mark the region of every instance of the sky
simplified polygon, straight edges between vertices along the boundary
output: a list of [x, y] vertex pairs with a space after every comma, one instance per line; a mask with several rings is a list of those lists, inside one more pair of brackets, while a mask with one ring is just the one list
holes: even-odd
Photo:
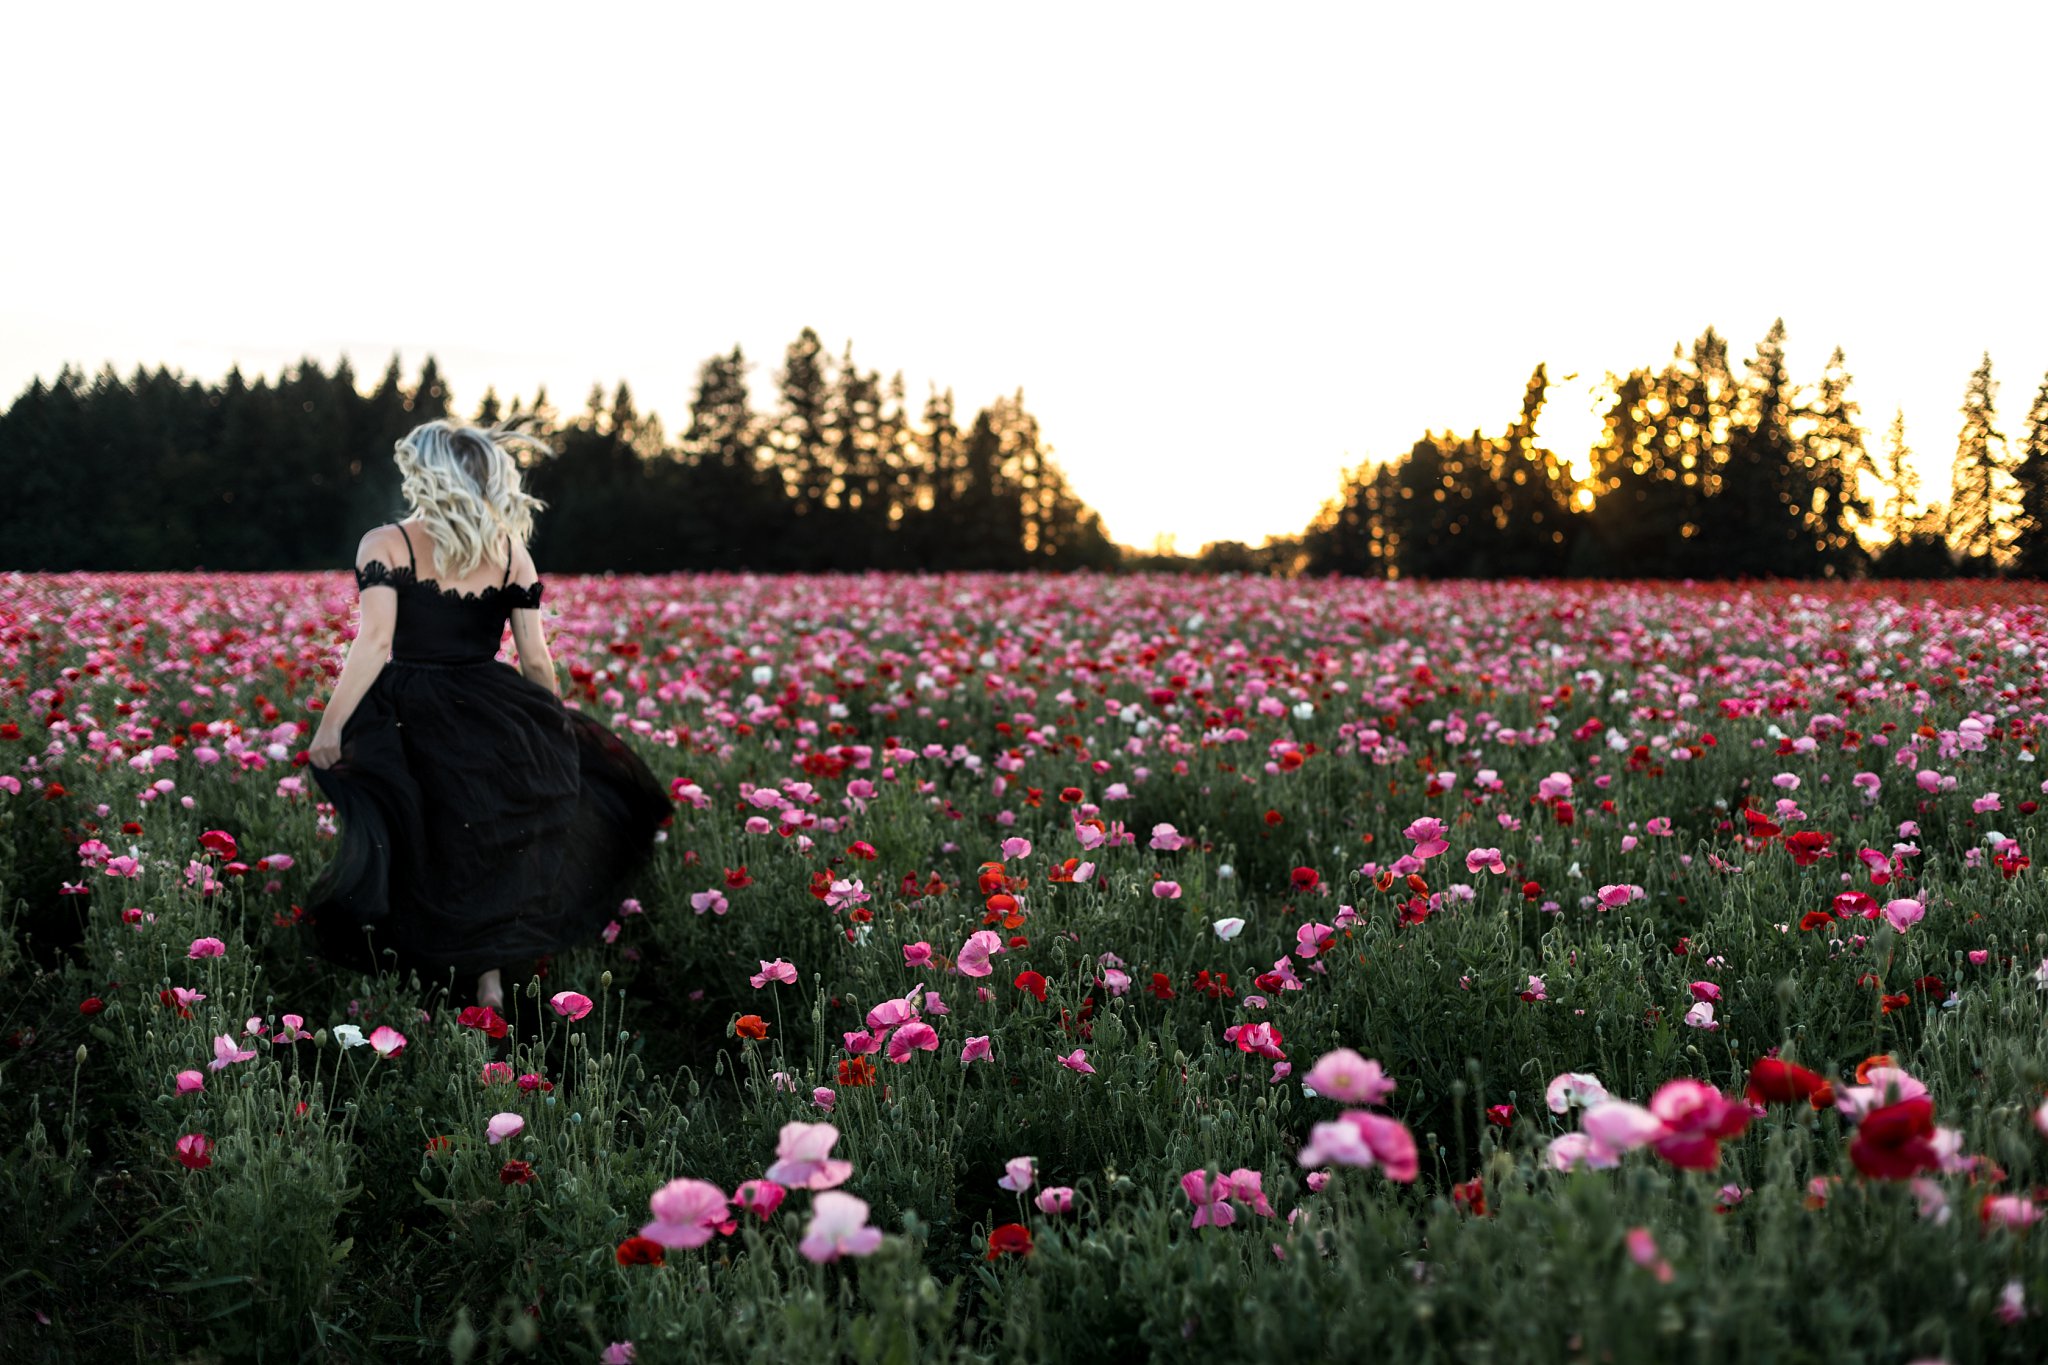
[[205, 382], [347, 355], [367, 385], [396, 352], [409, 376], [433, 353], [467, 414], [490, 385], [579, 411], [591, 384], [629, 381], [638, 406], [680, 432], [702, 360], [743, 345], [757, 409], [771, 406], [781, 352], [804, 325], [867, 368], [953, 389], [961, 415], [1020, 387], [1057, 460], [1118, 541], [1147, 548], [1298, 532], [1351, 465], [1398, 456], [1427, 430], [1501, 430], [1539, 360], [1560, 383], [1545, 433], [1561, 451], [1587, 444], [1586, 383], [1664, 358], [1712, 324], [1741, 359], [1782, 315], [1794, 379], [1815, 380], [1832, 346], [1843, 345], [1874, 448], [1899, 407], [1932, 497], [1944, 496], [1967, 376], [1991, 352], [2005, 430], [2015, 436], [2048, 363], [2041, 64], [2048, 49], [2048, 6], [2030, 3], [1216, 4], [383, 4], [16, 5], [0, 10], [0, 163], [13, 189], [0, 223], [0, 402], [62, 367], [166, 365]]

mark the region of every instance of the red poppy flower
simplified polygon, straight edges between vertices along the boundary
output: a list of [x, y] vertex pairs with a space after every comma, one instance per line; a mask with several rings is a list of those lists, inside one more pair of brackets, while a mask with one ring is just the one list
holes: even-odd
[[635, 1235], [629, 1237], [619, 1244], [615, 1252], [616, 1263], [622, 1266], [636, 1266], [640, 1265], [661, 1266], [665, 1263], [665, 1249], [661, 1244], [643, 1236]]
[[877, 1068], [870, 1057], [861, 1056], [842, 1060], [837, 1065], [838, 1080], [843, 1086], [860, 1087], [873, 1085]]
[[734, 1024], [734, 1032], [738, 1037], [756, 1040], [766, 1039], [769, 1026], [761, 1016], [753, 1014], [746, 1014], [739, 1017]]
[[1045, 976], [1034, 970], [1022, 971], [1015, 979], [1014, 984], [1018, 989], [1031, 993], [1041, 1004], [1046, 999], [1047, 987]]
[[1785, 837], [1784, 845], [1793, 858], [1796, 866], [1803, 867], [1811, 866], [1827, 853], [1831, 836], [1825, 832], [1815, 831], [1800, 831]]
[[1880, 1067], [1891, 1067], [1895, 1065], [1894, 1060], [1890, 1054], [1873, 1054], [1857, 1065], [1855, 1072], [1856, 1079], [1859, 1085], [1869, 1085], [1869, 1074], [1872, 1069]]
[[1059, 799], [1062, 803], [1073, 804], [1081, 802], [1084, 795], [1081, 788], [1069, 786], [1062, 789], [1059, 795]]
[[878, 853], [872, 844], [865, 841], [854, 841], [846, 850], [849, 855], [866, 861], [875, 861], [878, 857]]
[[1467, 1181], [1454, 1185], [1451, 1192], [1455, 1206], [1475, 1216], [1485, 1217], [1488, 1212], [1485, 1196], [1483, 1178], [1475, 1177]]
[[1409, 874], [1406, 879], [1406, 884], [1411, 891], [1419, 895], [1427, 895], [1430, 889], [1426, 880], [1418, 874]]
[[428, 1139], [424, 1145], [424, 1150], [430, 1155], [438, 1155], [449, 1151], [452, 1146], [452, 1139], [446, 1135], [438, 1135]]
[[1487, 1121], [1493, 1126], [1505, 1128], [1512, 1126], [1514, 1116], [1514, 1108], [1512, 1104], [1499, 1104], [1486, 1107]]
[[1157, 998], [1163, 1000], [1171, 1000], [1176, 998], [1176, 993], [1170, 985], [1170, 979], [1167, 974], [1154, 972], [1148, 990]]
[[1748, 1098], [1759, 1104], [1811, 1101], [1816, 1092], [1828, 1087], [1825, 1078], [1806, 1068], [1774, 1058], [1762, 1058], [1752, 1068], [1746, 1091]]
[[530, 1162], [518, 1159], [509, 1159], [502, 1165], [499, 1178], [503, 1186], [530, 1184], [535, 1176]]
[[508, 1022], [496, 1014], [495, 1010], [488, 1006], [470, 1006], [462, 1009], [458, 1016], [458, 1023], [464, 1027], [480, 1030], [493, 1039], [505, 1038], [509, 1030]]
[[737, 868], [724, 868], [725, 883], [729, 889], [742, 889], [752, 884], [752, 879], [745, 864]]
[[987, 1260], [993, 1260], [1003, 1255], [1029, 1256], [1033, 1250], [1032, 1236], [1028, 1228], [1018, 1223], [1009, 1223], [993, 1229], [989, 1234]]
[[1533, 900], [1541, 896], [1542, 888], [1539, 882], [1532, 880], [1524, 882], [1521, 888], [1521, 893], [1524, 899]]
[[202, 834], [199, 841], [203, 849], [226, 859], [231, 859], [236, 855], [237, 845], [233, 836], [224, 831], [212, 830]]
[[1284, 817], [1275, 809], [1268, 809], [1265, 813], [1263, 819], [1268, 826], [1277, 826], [1283, 823]]
[[1806, 913], [1800, 920], [1799, 927], [1802, 931], [1811, 931], [1835, 922], [1835, 916], [1828, 911], [1814, 910]]
[[1873, 1110], [1864, 1116], [1850, 1145], [1850, 1156], [1857, 1169], [1866, 1176], [1881, 1179], [1904, 1179], [1939, 1165], [1939, 1158], [1933, 1144], [1935, 1129], [1932, 1100], [1924, 1095]]
[[94, 1015], [103, 1011], [105, 1007], [103, 999], [97, 997], [90, 997], [79, 1003], [79, 1010], [81, 1014]]
[[1311, 867], [1299, 866], [1292, 870], [1290, 877], [1292, 887], [1299, 891], [1312, 891], [1319, 885], [1320, 876], [1317, 870]]

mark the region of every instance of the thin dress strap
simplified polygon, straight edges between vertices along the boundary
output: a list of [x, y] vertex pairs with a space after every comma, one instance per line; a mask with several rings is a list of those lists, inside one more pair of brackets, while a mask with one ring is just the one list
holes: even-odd
[[409, 564], [415, 576], [417, 575], [416, 555], [409, 534], [402, 523], [396, 523], [397, 527], [401, 532], [408, 547]]
[[506, 541], [506, 556], [507, 562], [504, 577], [501, 583], [501, 590], [509, 584], [512, 563], [511, 559], [512, 549], [511, 539], [508, 534]]

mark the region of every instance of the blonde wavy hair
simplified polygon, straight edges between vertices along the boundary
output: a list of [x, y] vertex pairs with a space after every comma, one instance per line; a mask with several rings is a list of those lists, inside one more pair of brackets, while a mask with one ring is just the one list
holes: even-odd
[[438, 576], [459, 580], [471, 574], [495, 552], [500, 536], [508, 536], [523, 546], [531, 535], [534, 515], [547, 504], [523, 491], [521, 471], [511, 452], [520, 445], [551, 455], [548, 443], [507, 423], [475, 428], [437, 419], [420, 425], [394, 444], [394, 459], [402, 478], [401, 493], [411, 513], [423, 519], [435, 543]]

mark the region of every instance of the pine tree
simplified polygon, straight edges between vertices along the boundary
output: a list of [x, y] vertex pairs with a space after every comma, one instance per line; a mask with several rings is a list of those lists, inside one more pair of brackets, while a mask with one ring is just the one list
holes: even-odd
[[2014, 572], [2032, 579], [2048, 578], [2048, 375], [2044, 377], [2030, 408], [2020, 458], [2014, 470], [2018, 505], [2014, 543]]
[[1912, 452], [1906, 441], [1903, 408], [1896, 410], [1888, 432], [1881, 476], [1886, 495], [1882, 523], [1887, 539], [1892, 542], [1904, 541], [1913, 527], [1915, 519], [1912, 509], [1919, 496], [1918, 476], [1912, 465]]
[[1991, 360], [1987, 351], [1969, 382], [1960, 412], [1964, 419], [1952, 468], [1952, 492], [1947, 524], [1950, 541], [1975, 572], [1990, 572], [2005, 548], [2011, 476], [2006, 467], [2006, 438], [1996, 428], [1995, 398], [1997, 386], [1992, 377]]
[[[1727, 461], [1714, 502], [1714, 518], [1699, 518], [1692, 527], [1694, 537], [1712, 528], [1712, 555], [1726, 572], [1789, 576], [1807, 575], [1819, 569], [1819, 554], [1806, 525], [1814, 504], [1814, 475], [1797, 452], [1790, 427], [1796, 404], [1784, 357], [1785, 326], [1777, 318], [1746, 367], [1749, 374], [1738, 395], [1736, 422], [1728, 437]], [[1709, 551], [1709, 539], [1701, 538], [1699, 549]]]
[[1812, 489], [1813, 497], [1806, 520], [1821, 570], [1829, 574], [1847, 574], [1863, 557], [1855, 530], [1871, 517], [1871, 505], [1862, 488], [1866, 477], [1875, 478], [1878, 473], [1867, 451], [1857, 403], [1849, 394], [1854, 378], [1847, 372], [1843, 348], [1834, 348], [1818, 386], [1815, 400], [1806, 413], [1813, 424], [1804, 439], [1804, 484]]

